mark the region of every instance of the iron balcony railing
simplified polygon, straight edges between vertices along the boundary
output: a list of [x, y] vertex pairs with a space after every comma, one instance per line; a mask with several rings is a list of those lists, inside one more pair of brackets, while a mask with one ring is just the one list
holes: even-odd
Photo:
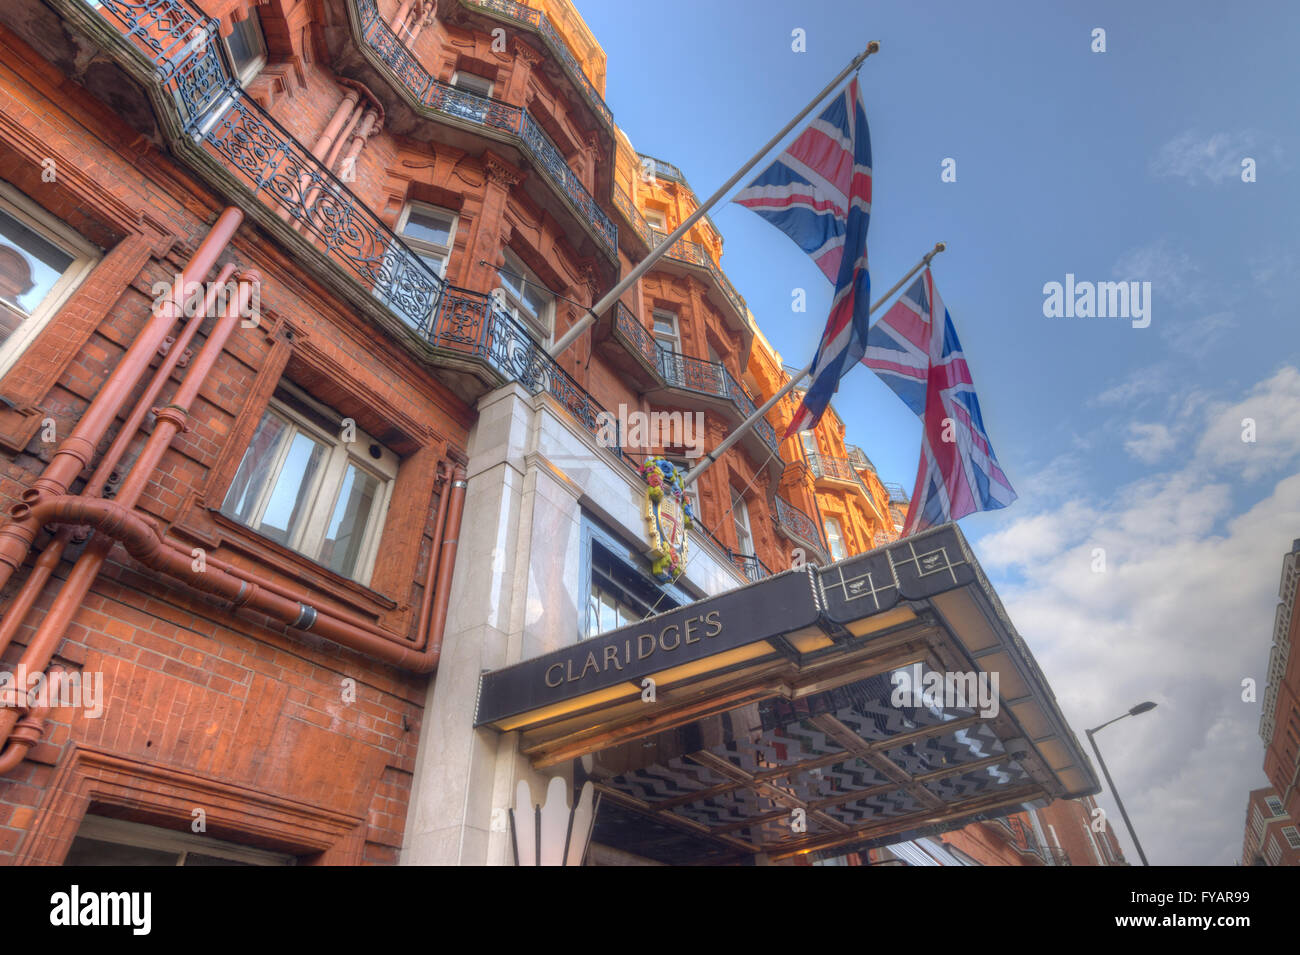
[[909, 503], [909, 496], [902, 486], [896, 483], [885, 483], [883, 486], [889, 494], [889, 499], [892, 504], [900, 504], [905, 505]]
[[176, 0], [152, 0], [145, 4], [123, 0], [100, 0], [86, 4], [116, 24], [136, 50], [148, 59], [165, 90], [171, 95], [184, 133], [240, 174], [261, 201], [304, 230], [329, 257], [349, 270], [365, 288], [410, 326], [422, 332], [431, 327], [441, 296], [444, 281], [357, 197], [257, 103], [246, 97], [218, 39], [218, 23], [195, 6]]
[[[116, 24], [127, 41], [150, 62], [161, 84], [172, 96], [183, 131], [242, 176], [249, 190], [261, 203], [303, 226], [331, 258], [345, 265], [368, 292], [432, 346], [478, 360], [535, 394], [546, 391], [591, 434], [604, 435], [608, 412], [541, 347], [514, 318], [498, 308], [486, 294], [448, 286], [357, 197], [257, 103], [245, 97], [216, 38], [218, 22], [184, 0], [151, 0], [146, 5], [129, 0], [85, 0], [86, 5]], [[700, 527], [751, 580], [771, 573], [759, 558], [727, 549], [701, 522]], [[609, 452], [634, 471], [638, 464], [622, 447], [608, 447]], [[748, 400], [748, 396], [727, 375], [728, 387]]]
[[355, 5], [362, 30], [362, 37], [398, 83], [407, 89], [421, 106], [490, 129], [512, 134], [587, 223], [608, 252], [617, 255], [617, 228], [569, 167], [563, 155], [527, 109], [458, 89], [435, 79], [381, 17], [375, 0], [348, 0]]
[[[743, 322], [748, 323], [748, 315], [746, 302], [705, 248], [696, 242], [679, 238], [665, 254], [669, 258], [688, 263], [707, 270], [717, 283], [724, 295], [740, 317]], [[650, 227], [651, 247], [657, 247], [667, 238], [667, 234]]]
[[534, 27], [547, 42], [578, 86], [583, 90], [594, 109], [612, 129], [613, 125], [612, 112], [587, 76], [585, 71], [572, 54], [566, 42], [541, 10], [510, 0], [463, 0], [467, 5], [480, 8], [508, 18], [516, 22]]
[[801, 510], [777, 494], [774, 498], [775, 502], [775, 517], [779, 525], [804, 542], [815, 548], [820, 553], [825, 553], [815, 521]]
[[[757, 406], [747, 391], [721, 363], [688, 357], [662, 349], [643, 325], [639, 322], [628, 308], [620, 302], [615, 309], [615, 330], [626, 345], [639, 355], [667, 386], [731, 400], [742, 419], [753, 413]], [[766, 445], [775, 452], [780, 446], [774, 429], [766, 420], [760, 419], [754, 428]]]
[[846, 448], [848, 459], [854, 468], [859, 469], [865, 469], [873, 472], [877, 471], [874, 465], [860, 447], [849, 444]]
[[627, 192], [615, 181], [614, 186], [614, 203], [616, 207], [647, 247], [652, 248], [657, 244], [650, 227]]
[[[735, 406], [742, 420], [754, 412], [757, 406], [749, 393], [722, 364], [669, 352], [661, 348], [649, 332], [622, 303], [618, 303], [615, 315], [615, 328], [625, 343], [638, 354], [666, 385], [707, 395], [729, 399]], [[764, 442], [774, 451], [780, 447], [775, 431], [766, 420], [761, 419], [753, 426]]]
[[848, 459], [833, 457], [816, 452], [805, 452], [814, 477], [857, 484], [866, 490], [865, 485]]

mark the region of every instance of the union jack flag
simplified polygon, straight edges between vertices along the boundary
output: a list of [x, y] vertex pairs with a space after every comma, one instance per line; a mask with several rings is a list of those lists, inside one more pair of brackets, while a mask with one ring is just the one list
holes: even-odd
[[[923, 421], [922, 453], [915, 485], [903, 532], [905, 536], [977, 511], [1003, 508], [1018, 497], [998, 463], [986, 433], [968, 365], [949, 315], [928, 268], [868, 332], [866, 353], [862, 359]], [[933, 333], [940, 315], [944, 326], [942, 336]]]
[[814, 261], [836, 288], [833, 303], [810, 373], [813, 381], [784, 437], [815, 426], [838, 387], [839, 381], [863, 356], [869, 317], [870, 283], [866, 244], [872, 197], [872, 164], [869, 131], [856, 76], [840, 95], [791, 144], [784, 153], [735, 197], [734, 201], [753, 210], [793, 239]]

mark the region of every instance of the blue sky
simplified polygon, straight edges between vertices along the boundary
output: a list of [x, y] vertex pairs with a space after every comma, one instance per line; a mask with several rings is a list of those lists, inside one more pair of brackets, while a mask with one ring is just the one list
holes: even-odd
[[[1254, 678], [1262, 698], [1281, 558], [1300, 528], [1300, 342], [1295, 304], [1300, 293], [1300, 132], [1294, 99], [1300, 80], [1293, 49], [1300, 8], [1290, 3], [1090, 3], [1084, 10], [1039, 3], [804, 3], [662, 0], [633, 14], [613, 0], [576, 0], [609, 57], [607, 101], [637, 148], [679, 165], [703, 199], [873, 38], [883, 47], [860, 71], [874, 154], [874, 199], [869, 246], [874, 291], [885, 291], [938, 239], [949, 243], [933, 269], [972, 366], [991, 440], [1021, 499], [1004, 511], [973, 515], [961, 522], [1079, 734], [1147, 698], [1157, 710], [1109, 729], [1099, 739], [1152, 863], [1231, 863], [1240, 852], [1247, 790], [1264, 784], [1257, 702], [1242, 701], [1241, 680]], [[724, 267], [788, 363], [810, 359], [829, 307], [831, 286], [787, 238], [745, 209], [725, 204], [711, 214], [726, 239]], [[859, 367], [842, 384], [834, 405], [887, 481], [914, 483], [920, 424], [870, 372]], [[1124, 320], [1045, 318], [1043, 285], [1071, 273], [1080, 281], [1151, 281], [1151, 325], [1138, 330]], [[808, 313], [791, 313], [792, 289], [807, 289]], [[956, 159], [957, 182], [940, 181], [941, 161]], [[1243, 157], [1256, 160], [1257, 182], [1241, 182]], [[795, 28], [806, 31], [807, 53], [790, 50]], [[1106, 52], [1091, 51], [1093, 29], [1106, 30]], [[1241, 440], [1245, 418], [1255, 421], [1255, 441]]]

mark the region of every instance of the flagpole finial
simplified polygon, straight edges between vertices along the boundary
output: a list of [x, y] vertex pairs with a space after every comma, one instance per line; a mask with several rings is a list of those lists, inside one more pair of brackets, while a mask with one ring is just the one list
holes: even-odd
[[869, 42], [865, 52], [870, 55], [879, 52], [880, 46], [879, 42], [874, 40]]

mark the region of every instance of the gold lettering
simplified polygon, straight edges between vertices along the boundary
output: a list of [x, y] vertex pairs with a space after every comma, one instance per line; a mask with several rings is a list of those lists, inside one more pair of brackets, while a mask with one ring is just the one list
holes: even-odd
[[630, 664], [630, 654], [631, 640], [630, 638], [625, 641], [625, 648], [624, 661], [626, 664]]
[[703, 619], [714, 628], [711, 632], [706, 633], [707, 638], [716, 636], [722, 632], [723, 626], [718, 617], [720, 611], [714, 610], [705, 615]]
[[692, 639], [692, 634], [693, 630], [701, 618], [695, 617], [691, 617], [684, 620], [685, 640], [685, 644], [691, 644], [699, 642], [700, 638], [697, 636]]
[[618, 649], [616, 645], [611, 645], [604, 648], [603, 670], [607, 671], [612, 661], [616, 669], [620, 670], [624, 667], [619, 660], [617, 651]]
[[567, 678], [566, 682], [573, 682], [578, 679], [572, 674], [572, 658], [565, 662], [567, 663]]
[[[653, 653], [655, 648], [655, 638], [653, 634], [642, 634], [637, 637], [638, 647], [638, 660], [645, 659]], [[644, 641], [649, 641], [649, 650], [644, 649], [645, 646]]]
[[584, 678], [589, 668], [599, 673], [600, 668], [597, 662], [595, 653], [593, 651], [588, 653], [586, 662], [579, 676], [579, 680]]
[[556, 663], [547, 668], [545, 676], [545, 682], [548, 687], [558, 687], [563, 680], [558, 678], [556, 682], [551, 682], [550, 677], [551, 670], [559, 669], [563, 671], [563, 663]]
[[[659, 645], [664, 651], [670, 651], [676, 649], [680, 644], [681, 639], [678, 626], [674, 624], [666, 627], [660, 632]], [[668, 646], [665, 639], [667, 634], [670, 630], [674, 632], [675, 639], [672, 645]]]

